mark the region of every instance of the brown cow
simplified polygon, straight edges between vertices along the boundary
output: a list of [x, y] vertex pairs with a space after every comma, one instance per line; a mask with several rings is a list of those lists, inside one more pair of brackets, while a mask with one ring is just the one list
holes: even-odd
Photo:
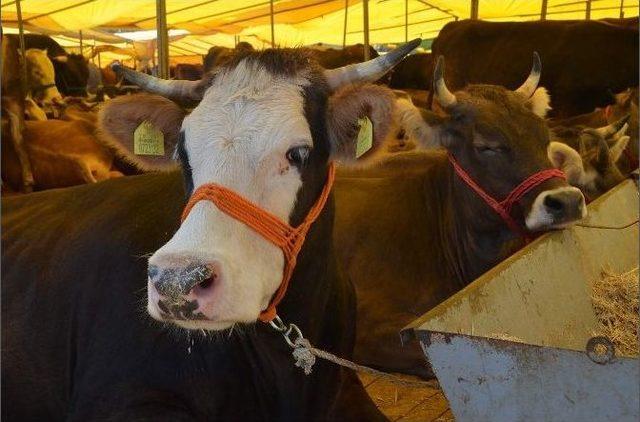
[[[525, 240], [510, 230], [502, 219], [456, 174], [446, 152], [435, 150], [397, 154], [371, 168], [360, 170], [341, 170], [335, 186], [337, 209], [334, 237], [340, 263], [355, 285], [358, 296], [357, 334], [355, 356], [358, 362], [387, 370], [428, 375], [423, 353], [415, 343], [402, 346], [398, 333], [404, 326], [472, 281], [523, 245]], [[427, 137], [422, 144], [437, 144], [446, 149], [484, 190], [500, 200], [530, 175], [551, 167], [547, 157], [549, 138], [547, 126], [540, 116], [544, 113], [546, 96], [533, 95], [540, 75], [536, 65], [527, 81], [515, 92], [498, 86], [472, 85], [454, 94], [448, 91], [438, 65], [435, 78], [438, 100], [448, 114], [437, 123], [421, 130]], [[583, 193], [560, 178], [550, 178], [532, 189], [514, 206], [512, 216], [526, 234], [565, 227], [586, 215]]]
[[[49, 120], [47, 121], [27, 121], [25, 129], [23, 133], [27, 152], [32, 165], [35, 189], [40, 190], [63, 187], [87, 183], [92, 183], [124, 175], [117, 171], [112, 171], [114, 156], [108, 149], [98, 143], [94, 135], [95, 127], [83, 121], [71, 121]], [[14, 188], [23, 184], [20, 169], [13, 146], [2, 137], [2, 179]]]
[[454, 69], [447, 77], [447, 84], [454, 89], [459, 89], [470, 83], [490, 83], [512, 88], [518, 85], [520, 76], [529, 65], [529, 57], [534, 50], [539, 52], [545, 64], [545, 74], [540, 83], [551, 92], [553, 112], [556, 117], [567, 117], [588, 112], [611, 103], [611, 94], [638, 85], [638, 19], [634, 18], [635, 26], [613, 25], [606, 22], [588, 21], [489, 22], [477, 20], [465, 20], [446, 24], [432, 45], [433, 54], [445, 56]]

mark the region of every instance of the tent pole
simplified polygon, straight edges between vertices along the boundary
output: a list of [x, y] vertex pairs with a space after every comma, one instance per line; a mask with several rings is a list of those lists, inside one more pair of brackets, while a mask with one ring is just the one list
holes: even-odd
[[542, 0], [542, 3], [540, 20], [546, 20], [548, 1], [549, 0]]
[[408, 42], [408, 0], [405, 0], [405, 43]]
[[474, 20], [477, 20], [479, 15], [479, 0], [471, 0], [471, 13], [470, 18]]
[[80, 54], [83, 55], [83, 39], [82, 30], [79, 30], [79, 40]]
[[622, 19], [624, 18], [624, 0], [621, 0], [620, 3], [620, 12], [619, 16], [621, 20]]
[[274, 20], [273, 0], [270, 0], [270, 16], [271, 36], [271, 47], [275, 49], [275, 40], [274, 21]]
[[586, 0], [586, 5], [585, 18], [586, 20], [590, 20], [591, 16], [591, 0]]
[[369, 28], [369, 17], [368, 4], [368, 0], [363, 0], [363, 6], [364, 28], [364, 61], [368, 61], [370, 59]]
[[348, 10], [348, 1], [350, 0], [345, 0], [344, 18], [343, 35], [343, 50], [346, 46], [347, 26]]
[[21, 76], [20, 80], [23, 96], [27, 91], [27, 67], [26, 52], [24, 36], [24, 32], [20, 0], [16, 0], [16, 9], [18, 22], [19, 38], [19, 44], [21, 55]]
[[158, 55], [158, 77], [165, 79], [169, 79], [169, 68], [168, 45], [168, 35], [166, 19], [166, 0], [156, 0], [156, 29], [157, 31], [156, 44]]

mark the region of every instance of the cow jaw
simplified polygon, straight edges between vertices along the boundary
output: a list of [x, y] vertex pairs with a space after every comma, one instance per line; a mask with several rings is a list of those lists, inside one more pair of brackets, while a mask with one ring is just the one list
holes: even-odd
[[[301, 173], [285, 158], [289, 149], [302, 146], [312, 146], [310, 129], [305, 117], [302, 89], [308, 82], [305, 78], [288, 79], [274, 76], [263, 69], [241, 62], [236, 67], [218, 75], [200, 103], [183, 123], [185, 156], [188, 161], [182, 164], [190, 169], [194, 189], [212, 182], [232, 190], [283, 220], [288, 221], [302, 184]], [[253, 323], [265, 308], [282, 281], [284, 262], [282, 251], [243, 223], [222, 212], [211, 202], [201, 201], [195, 205], [171, 240], [148, 260], [154, 274], [150, 274], [148, 289], [148, 311], [152, 317], [189, 329], [221, 330], [238, 323]], [[202, 275], [191, 279], [194, 271]], [[167, 289], [167, 284], [175, 286], [175, 290]]]

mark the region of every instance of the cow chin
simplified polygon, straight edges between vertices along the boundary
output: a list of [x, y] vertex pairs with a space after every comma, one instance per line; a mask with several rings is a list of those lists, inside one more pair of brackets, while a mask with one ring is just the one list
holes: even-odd
[[544, 191], [539, 194], [534, 201], [529, 212], [526, 216], [525, 221], [526, 227], [531, 231], [542, 231], [567, 228], [588, 215], [584, 197], [580, 190], [574, 187], [562, 187], [556, 189]]

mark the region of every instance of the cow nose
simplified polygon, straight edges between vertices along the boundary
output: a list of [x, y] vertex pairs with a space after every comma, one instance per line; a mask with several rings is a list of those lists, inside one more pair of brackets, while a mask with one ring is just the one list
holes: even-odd
[[175, 299], [181, 296], [187, 295], [196, 288], [201, 290], [210, 287], [213, 281], [217, 276], [216, 266], [212, 264], [196, 263], [178, 267], [162, 267], [158, 265], [149, 265], [148, 270], [149, 281], [160, 295]]
[[570, 218], [580, 218], [582, 213], [582, 208], [584, 205], [584, 200], [583, 196], [580, 192], [573, 190], [562, 190], [562, 191], [551, 193], [546, 196], [543, 201], [543, 204], [547, 212], [555, 218], [553, 219]]

